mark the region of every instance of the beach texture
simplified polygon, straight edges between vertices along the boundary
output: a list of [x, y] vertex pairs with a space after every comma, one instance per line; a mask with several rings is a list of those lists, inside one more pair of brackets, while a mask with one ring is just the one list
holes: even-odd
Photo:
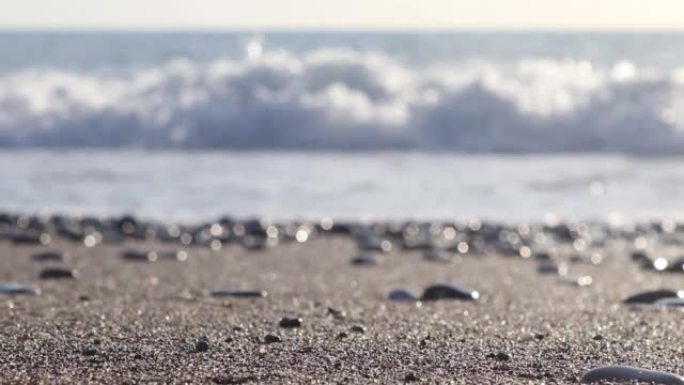
[[[88, 246], [56, 238], [49, 246], [19, 245], [0, 240], [0, 282], [16, 282], [41, 287], [39, 296], [0, 296], [0, 384], [231, 384], [254, 383], [279, 384], [449, 383], [460, 384], [577, 384], [585, 371], [604, 365], [623, 364], [684, 374], [684, 313], [676, 309], [630, 308], [622, 302], [625, 297], [647, 289], [682, 287], [682, 274], [661, 274], [642, 269], [625, 254], [607, 255], [599, 265], [580, 263], [568, 265], [572, 273], [592, 275], [593, 285], [581, 287], [561, 283], [556, 276], [540, 274], [534, 261], [496, 255], [458, 255], [449, 264], [425, 260], [422, 252], [397, 249], [378, 256], [378, 266], [354, 266], [349, 261], [360, 254], [355, 242], [344, 235], [313, 236], [307, 243], [292, 242], [255, 251], [231, 243], [218, 250], [202, 247], [186, 247], [187, 261], [160, 258], [155, 262], [136, 262], [122, 259], [121, 250], [132, 247], [145, 250], [178, 250], [178, 245], [128, 240], [125, 244]], [[419, 294], [425, 286], [437, 283], [458, 283], [480, 291], [478, 301], [443, 300], [431, 302], [391, 301], [386, 298], [392, 289], [407, 288]], [[207, 291], [223, 288], [266, 290], [268, 295], [262, 298], [211, 297]], [[40, 280], [39, 273], [50, 266], [64, 266], [78, 270], [77, 279]], [[63, 262], [36, 262], [30, 255], [46, 249], [61, 251], [65, 256]], [[281, 317], [302, 318], [300, 327], [281, 328]]]

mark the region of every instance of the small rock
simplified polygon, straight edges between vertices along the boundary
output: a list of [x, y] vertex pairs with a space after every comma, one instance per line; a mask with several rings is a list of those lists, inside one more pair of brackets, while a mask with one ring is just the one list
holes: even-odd
[[592, 336], [592, 339], [596, 341], [600, 341], [604, 339], [605, 338], [601, 335], [599, 334]]
[[338, 319], [338, 320], [343, 319], [346, 317], [346, 313], [344, 310], [340, 310], [329, 307], [327, 309], [327, 314], [333, 316], [333, 318]]
[[350, 328], [350, 331], [355, 333], [364, 334], [365, 332], [365, 330], [363, 326], [357, 325], [355, 325]]
[[14, 283], [7, 283], [5, 284], [0, 284], [0, 294], [15, 295], [39, 295], [41, 291], [39, 288], [32, 287]]
[[217, 289], [209, 292], [209, 295], [213, 297], [226, 297], [249, 298], [261, 298], [266, 297], [268, 293], [265, 291], [251, 290], [229, 289]]
[[302, 319], [300, 318], [292, 318], [282, 317], [279, 322], [279, 326], [282, 328], [296, 328], [300, 327], [302, 323]]
[[388, 299], [389, 299], [393, 301], [414, 301], [418, 300], [418, 299], [414, 293], [409, 290], [405, 289], [393, 289], [388, 295]]
[[419, 381], [419, 379], [415, 374], [411, 373], [408, 373], [404, 378], [404, 382], [414, 382]]
[[623, 302], [626, 304], [652, 304], [659, 300], [666, 298], [684, 298], [684, 290], [675, 291], [668, 289], [661, 289], [658, 290], [643, 292], [633, 295], [627, 298]]
[[494, 358], [500, 361], [508, 361], [512, 358], [511, 357], [508, 353], [504, 352], [499, 352], [495, 354], [493, 353], [492, 353], [487, 356], [490, 358]]
[[359, 256], [353, 259], [352, 258], [351, 264], [355, 266], [360, 266], [369, 267], [376, 266], [378, 263], [376, 259], [372, 256], [364, 255], [363, 256]]
[[158, 258], [158, 254], [155, 252], [142, 251], [142, 250], [129, 249], [122, 252], [121, 254], [122, 258], [129, 261], [140, 262], [155, 262]]
[[94, 347], [90, 346], [83, 349], [82, 354], [84, 356], [90, 357], [98, 354], [98, 350]]
[[555, 262], [548, 260], [544, 260], [538, 264], [537, 269], [538, 273], [545, 275], [554, 275], [563, 276], [567, 274], [567, 265], [563, 264], [556, 264]]
[[348, 334], [344, 332], [340, 332], [336, 337], [336, 339], [340, 340], [348, 338]]
[[426, 301], [432, 301], [444, 299], [476, 300], [479, 298], [480, 294], [476, 291], [468, 288], [455, 285], [445, 284], [440, 284], [427, 287], [424, 291], [421, 297], [421, 300]]
[[594, 282], [591, 276], [579, 276], [569, 275], [567, 276], [559, 276], [558, 281], [563, 284], [580, 287], [584, 287], [589, 286]]
[[581, 379], [581, 383], [610, 382], [616, 382], [627, 383], [640, 382], [665, 385], [684, 385], [684, 378], [674, 374], [660, 371], [656, 371], [627, 366], [607, 366], [593, 369], [585, 373]]
[[534, 336], [535, 339], [539, 340], [543, 340], [545, 338], [545, 334], [541, 333], [535, 333]]
[[56, 267], [52, 268], [47, 268], [40, 272], [39, 278], [44, 280], [53, 279], [74, 279], [78, 277], [78, 271], [74, 270], [67, 269], [63, 268]]
[[203, 339], [199, 339], [195, 344], [195, 351], [198, 352], [205, 352], [209, 350], [209, 345], [207, 341]]
[[279, 343], [282, 341], [280, 337], [276, 335], [271, 334], [267, 334], [264, 338], [264, 343], [269, 344], [275, 343]]
[[63, 256], [60, 252], [54, 251], [45, 251], [36, 253], [31, 256], [32, 260], [39, 262], [60, 262], [64, 260]]

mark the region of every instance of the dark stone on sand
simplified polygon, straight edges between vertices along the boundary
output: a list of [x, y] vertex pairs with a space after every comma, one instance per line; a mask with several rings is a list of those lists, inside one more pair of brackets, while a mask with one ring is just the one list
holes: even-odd
[[94, 347], [92, 346], [91, 346], [84, 348], [81, 352], [83, 356], [91, 357], [96, 355], [98, 354], [98, 350]]
[[509, 354], [505, 352], [499, 352], [495, 354], [494, 353], [490, 353], [488, 356], [489, 358], [493, 358], [499, 361], [509, 361], [511, 358], [510, 354]]
[[595, 341], [600, 341], [604, 340], [604, 337], [602, 335], [598, 334], [596, 335], [595, 335], [591, 338]]
[[352, 265], [357, 266], [363, 266], [367, 267], [376, 266], [378, 263], [376, 259], [373, 256], [363, 255], [355, 258], [351, 261]]
[[195, 346], [195, 351], [198, 352], [205, 352], [209, 350], [209, 345], [207, 341], [203, 339], [199, 339], [201, 340], [196, 341]]
[[414, 382], [419, 381], [419, 379], [415, 374], [411, 373], [408, 374], [404, 376], [404, 382]]
[[448, 284], [439, 284], [427, 287], [421, 296], [421, 300], [426, 301], [433, 301], [445, 299], [476, 300], [480, 297], [478, 292], [469, 288]]
[[336, 337], [337, 340], [342, 340], [348, 338], [348, 334], [345, 332], [340, 332]]
[[567, 271], [567, 267], [564, 265], [560, 265], [552, 261], [548, 260], [544, 260], [538, 264], [537, 268], [537, 272], [544, 275], [564, 275]]
[[0, 284], [0, 294], [15, 295], [40, 295], [40, 289], [38, 288], [23, 285], [14, 283], [7, 283], [5, 284]]
[[618, 383], [627, 383], [640, 382], [664, 385], [684, 385], [684, 378], [674, 374], [660, 371], [656, 371], [627, 366], [606, 366], [604, 367], [596, 368], [584, 373], [581, 379], [581, 383], [611, 382]]
[[332, 318], [339, 319], [343, 319], [346, 317], [346, 313], [344, 310], [340, 310], [330, 307], [328, 307], [327, 310], [327, 315], [330, 315], [334, 317]]
[[31, 256], [32, 260], [39, 262], [59, 262], [64, 260], [62, 253], [55, 251], [44, 251], [36, 253]]
[[282, 317], [279, 322], [279, 326], [282, 328], [296, 328], [300, 327], [302, 323], [302, 319], [300, 318], [294, 318]]
[[158, 255], [154, 252], [150, 252], [141, 250], [130, 249], [122, 252], [121, 254], [122, 258], [129, 261], [140, 262], [154, 262], [158, 259]]
[[622, 301], [626, 304], [652, 304], [660, 300], [667, 298], [684, 298], [684, 290], [676, 291], [668, 289], [661, 289], [659, 290], [649, 291], [636, 294], [631, 296]]
[[365, 333], [365, 329], [363, 326], [357, 325], [353, 325], [350, 329], [350, 331], [356, 333], [360, 334], [364, 334]]
[[252, 290], [228, 289], [217, 289], [209, 292], [210, 296], [215, 297], [225, 297], [248, 298], [261, 298], [266, 297], [268, 293], [266, 291]]
[[264, 343], [268, 344], [277, 343], [281, 342], [282, 341], [280, 337], [276, 335], [271, 334], [267, 334], [264, 338]]
[[78, 271], [64, 268], [56, 267], [51, 268], [47, 268], [41, 271], [39, 278], [45, 280], [54, 279], [74, 279], [78, 277]]
[[389, 299], [393, 301], [414, 301], [418, 300], [417, 296], [412, 292], [410, 290], [404, 289], [393, 289], [388, 295], [388, 299]]
[[534, 336], [535, 339], [539, 340], [543, 340], [545, 338], [545, 334], [541, 333], [535, 333]]

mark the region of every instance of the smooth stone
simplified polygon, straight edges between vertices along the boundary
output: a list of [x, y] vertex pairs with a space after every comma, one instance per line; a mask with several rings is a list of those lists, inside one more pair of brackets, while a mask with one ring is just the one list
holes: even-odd
[[205, 352], [209, 350], [209, 345], [207, 341], [202, 339], [199, 339], [195, 344], [195, 351], [198, 352]]
[[40, 262], [48, 262], [46, 261], [59, 262], [64, 260], [63, 256], [60, 252], [54, 251], [43, 251], [45, 252], [40, 252], [36, 253], [31, 256], [32, 260]]
[[350, 331], [354, 333], [363, 334], [365, 333], [365, 329], [363, 326], [357, 325], [353, 325], [350, 329]]
[[372, 256], [359, 256], [351, 260], [352, 265], [357, 266], [364, 266], [368, 267], [375, 266], [378, 264], [377, 260]]
[[271, 334], [267, 334], [264, 338], [264, 343], [269, 344], [275, 343], [279, 343], [282, 341], [280, 337], [276, 335]]
[[76, 270], [72, 270], [63, 268], [56, 267], [54, 268], [47, 268], [42, 271], [39, 276], [40, 279], [74, 279], [78, 277], [78, 273]]
[[140, 250], [129, 249], [122, 252], [121, 254], [122, 258], [129, 261], [142, 262], [155, 262], [158, 258], [157, 253]]
[[583, 375], [581, 379], [581, 383], [610, 382], [645, 382], [653, 384], [670, 385], [684, 385], [684, 378], [674, 374], [660, 371], [656, 371], [627, 366], [606, 366], [590, 370]]
[[279, 326], [282, 328], [296, 328], [300, 327], [302, 323], [302, 319], [300, 318], [292, 318], [282, 317], [279, 322]]
[[15, 295], [40, 295], [40, 289], [32, 287], [14, 283], [7, 283], [5, 284], [0, 284], [0, 294]]
[[388, 295], [388, 299], [395, 301], [414, 301], [418, 300], [417, 296], [414, 293], [409, 290], [405, 289], [393, 289]]
[[228, 289], [218, 289], [216, 290], [212, 290], [209, 294], [214, 297], [226, 297], [249, 298], [262, 298], [267, 296], [267, 291], [250, 290]]
[[580, 287], [584, 287], [589, 286], [594, 282], [591, 276], [578, 276], [570, 275], [568, 276], [559, 276], [558, 281], [563, 284]]
[[425, 289], [421, 297], [421, 300], [426, 301], [432, 301], [444, 299], [478, 300], [479, 296], [479, 292], [471, 289], [455, 285], [445, 284], [431, 285]]
[[667, 298], [684, 298], [684, 290], [676, 291], [668, 289], [661, 289], [659, 290], [649, 291], [636, 294], [626, 298], [623, 302], [627, 304], [652, 304], [659, 300]]

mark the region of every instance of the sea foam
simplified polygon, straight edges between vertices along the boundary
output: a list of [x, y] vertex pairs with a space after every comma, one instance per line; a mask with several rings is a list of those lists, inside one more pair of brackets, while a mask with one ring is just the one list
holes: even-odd
[[176, 59], [156, 68], [115, 75], [99, 75], [47, 69], [22, 69], [0, 74], [0, 146], [9, 147], [102, 147], [269, 149], [334, 149], [339, 150], [410, 149], [430, 151], [537, 153], [576, 152], [603, 152], [637, 154], [684, 154], [684, 69], [665, 71], [638, 67], [627, 61], [598, 66], [589, 61], [535, 58], [504, 62], [468, 60], [412, 66], [386, 54], [345, 49], [321, 49], [298, 54], [284, 50], [268, 51], [252, 47], [246, 57], [221, 59], [206, 63]]

